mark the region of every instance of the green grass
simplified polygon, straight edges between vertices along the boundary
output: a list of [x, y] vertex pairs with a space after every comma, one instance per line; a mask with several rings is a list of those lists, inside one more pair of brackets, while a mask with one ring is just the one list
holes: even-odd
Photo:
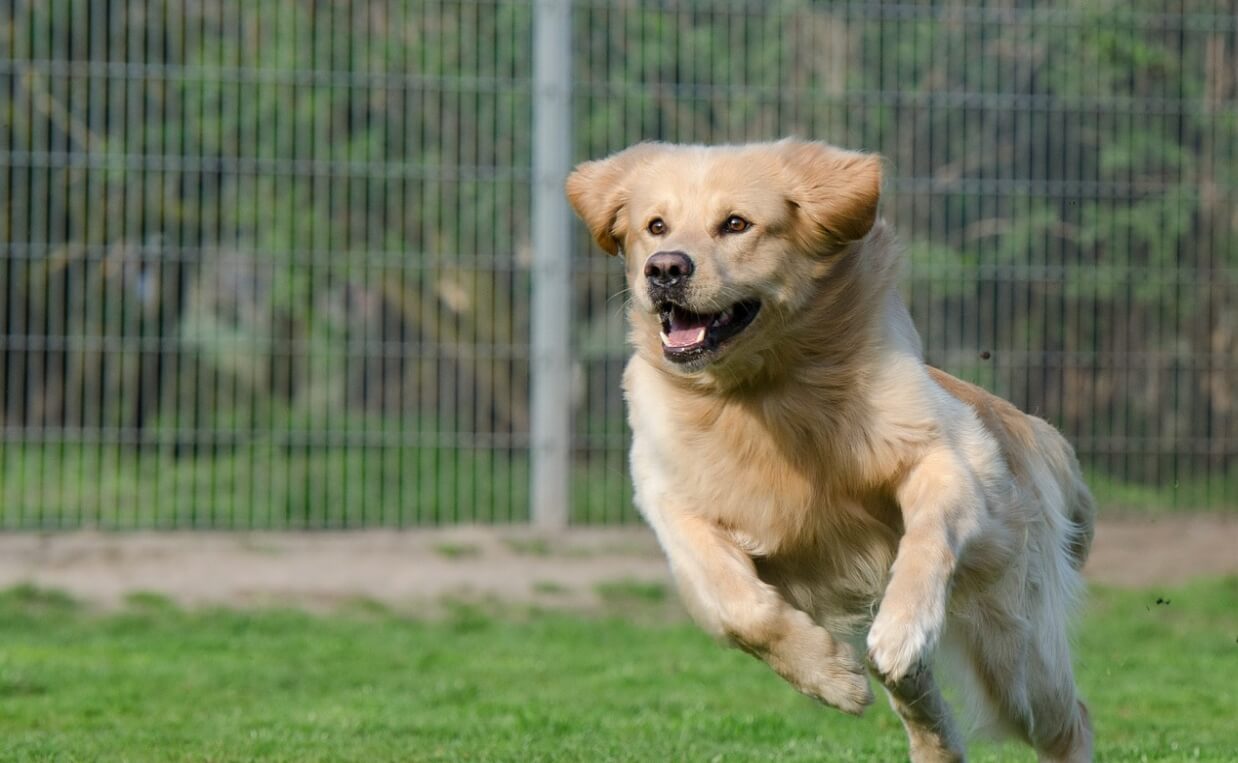
[[541, 537], [531, 538], [503, 538], [503, 544], [514, 553], [527, 556], [545, 557], [551, 554], [552, 548], [548, 539]]
[[422, 447], [295, 449], [248, 443], [210, 457], [174, 457], [170, 452], [88, 447], [73, 445], [0, 449], [0, 528], [100, 527], [105, 529], [218, 527], [280, 529], [415, 525], [463, 522], [525, 522], [528, 516], [528, 458], [496, 450]]
[[[451, 447], [414, 447], [287, 449], [252, 441], [209, 457], [174, 457], [169, 451], [90, 447], [70, 444], [35, 447], [0, 444], [0, 529], [135, 528], [322, 529], [367, 526], [411, 526], [462, 523], [523, 523], [529, 519], [529, 460], [525, 452]], [[1238, 471], [1206, 478], [1182, 479], [1171, 484], [1137, 485], [1090, 472], [1087, 479], [1104, 510], [1138, 514], [1207, 510], [1227, 512], [1238, 510]], [[635, 522], [630, 482], [622, 467], [623, 458], [602, 455], [575, 464], [572, 488], [572, 518], [576, 524]], [[540, 553], [532, 542], [517, 553]]]
[[471, 544], [447, 543], [441, 543], [434, 546], [434, 551], [440, 556], [450, 559], [462, 559], [475, 558], [480, 556], [482, 552], [481, 547]]
[[1189, 513], [1203, 511], [1233, 511], [1238, 508], [1238, 467], [1233, 467], [1226, 472], [1219, 468], [1209, 476], [1198, 476], [1164, 480], [1155, 484], [1139, 484], [1123, 481], [1095, 469], [1085, 470], [1085, 480], [1103, 510], [1138, 515], [1151, 515], [1167, 513]]
[[[378, 606], [356, 607], [328, 617], [288, 611], [181, 611], [158, 597], [137, 595], [121, 613], [95, 615], [59, 594], [19, 587], [0, 595], [0, 760], [246, 760], [693, 761], [905, 760], [905, 745], [898, 722], [881, 703], [859, 721], [821, 708], [796, 694], [754, 659], [712, 643], [687, 622], [516, 612], [497, 617], [460, 605], [436, 622], [404, 619]], [[1238, 655], [1238, 579], [1164, 591], [1094, 593], [1079, 641], [1079, 673], [1096, 721], [1100, 761], [1232, 761], [1238, 738], [1233, 722]], [[980, 746], [976, 760], [1032, 760], [1024, 749]]]
[[[0, 444], [0, 529], [56, 529], [86, 527], [108, 529], [218, 528], [223, 529], [325, 529], [367, 526], [417, 526], [464, 523], [527, 523], [529, 516], [529, 458], [523, 451], [479, 448], [394, 446], [377, 448], [332, 448], [298, 449], [251, 442], [209, 456], [177, 458], [169, 451], [76, 445], [20, 446]], [[580, 523], [612, 523], [636, 520], [628, 477], [603, 459], [577, 463], [573, 477], [573, 521]]]
[[658, 603], [666, 600], [668, 595], [667, 587], [661, 583], [625, 579], [621, 580], [604, 582], [595, 586], [595, 591], [601, 599], [611, 605], [623, 605], [642, 602], [649, 603]]

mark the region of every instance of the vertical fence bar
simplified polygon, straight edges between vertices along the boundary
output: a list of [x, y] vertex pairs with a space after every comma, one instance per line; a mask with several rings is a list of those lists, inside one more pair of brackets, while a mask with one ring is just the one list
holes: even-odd
[[562, 188], [571, 164], [570, 97], [570, 0], [536, 0], [534, 24], [533, 255], [532, 284], [532, 480], [530, 518], [541, 529], [562, 529], [568, 524], [570, 437], [570, 311], [571, 273], [569, 253], [570, 214]]

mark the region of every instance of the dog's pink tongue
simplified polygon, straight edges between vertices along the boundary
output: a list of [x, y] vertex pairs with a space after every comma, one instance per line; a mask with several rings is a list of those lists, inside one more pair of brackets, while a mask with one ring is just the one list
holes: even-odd
[[707, 322], [704, 317], [690, 314], [682, 314], [677, 310], [672, 313], [670, 324], [670, 330], [666, 335], [666, 344], [670, 347], [687, 347], [701, 343], [705, 339], [707, 328]]

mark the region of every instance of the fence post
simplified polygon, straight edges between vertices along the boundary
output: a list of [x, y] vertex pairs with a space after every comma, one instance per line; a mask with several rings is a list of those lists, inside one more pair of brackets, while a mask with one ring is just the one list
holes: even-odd
[[531, 444], [532, 450], [531, 520], [540, 529], [557, 530], [568, 527], [571, 431], [570, 416], [571, 378], [571, 308], [570, 213], [562, 187], [571, 166], [570, 0], [536, 0], [534, 23], [533, 179], [532, 358]]

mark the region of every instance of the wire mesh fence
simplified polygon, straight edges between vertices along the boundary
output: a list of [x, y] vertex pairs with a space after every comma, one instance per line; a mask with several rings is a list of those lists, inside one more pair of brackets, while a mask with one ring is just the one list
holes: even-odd
[[[327, 527], [528, 520], [530, 492], [534, 0], [326, 1], [0, 0], [0, 527]], [[799, 135], [883, 153], [889, 160], [884, 211], [902, 237], [910, 260], [906, 290], [931, 363], [980, 383], [1061, 427], [1074, 442], [1102, 504], [1146, 510], [1238, 509], [1238, 2], [1208, 2], [657, 2], [572, 2], [572, 159], [593, 158], [645, 138], [709, 143]], [[632, 521], [620, 376], [625, 357], [621, 271], [575, 230], [571, 302], [571, 520], [580, 523]]]

